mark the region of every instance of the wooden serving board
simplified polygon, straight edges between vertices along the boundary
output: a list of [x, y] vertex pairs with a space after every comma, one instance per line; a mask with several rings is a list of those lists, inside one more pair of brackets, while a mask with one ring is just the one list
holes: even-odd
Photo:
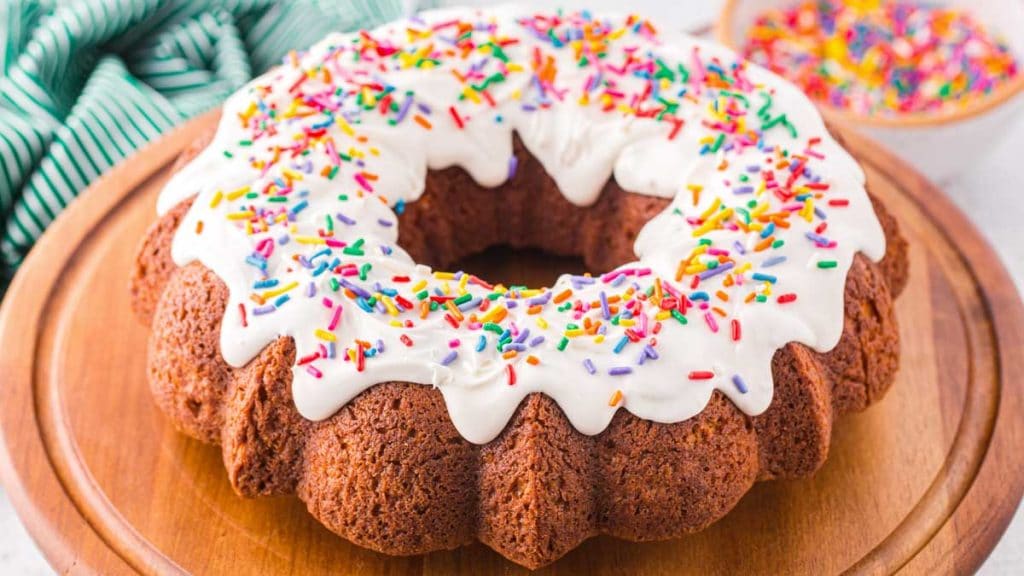
[[[45, 235], [16, 278], [0, 314], [0, 464], [7, 489], [27, 527], [57, 571], [87, 574], [159, 573], [246, 574], [387, 574], [523, 572], [482, 545], [418, 557], [390, 558], [348, 544], [318, 525], [295, 498], [244, 500], [232, 493], [216, 449], [177, 435], [151, 400], [144, 371], [147, 331], [132, 318], [126, 297], [129, 269], [137, 241], [153, 218], [156, 197], [178, 152], [214, 123], [210, 114], [189, 123], [110, 173], [74, 203]], [[837, 423], [829, 462], [813, 479], [758, 484], [725, 519], [702, 533], [670, 542], [635, 544], [604, 537], [592, 539], [543, 572], [755, 574], [760, 573], [928, 573], [972, 571], [986, 557], [1007, 525], [1024, 489], [1024, 459], [1018, 455], [1024, 439], [1024, 312], [1010, 278], [967, 219], [934, 187], [895, 157], [855, 134], [843, 134], [869, 174], [870, 185], [899, 219], [911, 245], [911, 281], [898, 306], [903, 352], [899, 379], [880, 404]], [[512, 261], [484, 272], [497, 279], [551, 267], [552, 263]]]

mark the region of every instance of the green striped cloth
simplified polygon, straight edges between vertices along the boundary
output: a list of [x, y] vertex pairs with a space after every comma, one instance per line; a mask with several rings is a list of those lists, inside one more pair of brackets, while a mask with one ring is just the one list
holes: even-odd
[[254, 75], [279, 62], [289, 50], [306, 46], [331, 31], [373, 26], [395, 18], [412, 9], [413, 1], [395, 0], [0, 0], [0, 258], [0, 294], [20, 261], [49, 224], [77, 194], [108, 169], [183, 120], [215, 106]]

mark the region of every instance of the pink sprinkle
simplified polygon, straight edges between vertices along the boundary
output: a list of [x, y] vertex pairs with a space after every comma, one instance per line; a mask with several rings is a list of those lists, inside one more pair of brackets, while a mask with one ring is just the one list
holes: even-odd
[[318, 379], [322, 378], [323, 374], [315, 366], [311, 365], [306, 365], [306, 371], [313, 376]]
[[329, 331], [334, 331], [340, 323], [343, 307], [339, 304], [335, 309], [331, 320], [328, 326]]
[[358, 173], [353, 177], [356, 181], [362, 188], [368, 192], [374, 192], [372, 187], [363, 175], [362, 173]]
[[449, 341], [449, 347], [452, 348], [456, 348], [460, 346], [461, 342], [459, 339], [453, 339]]
[[717, 322], [711, 312], [707, 312], [704, 317], [708, 325], [712, 332], [717, 333], [719, 328]]

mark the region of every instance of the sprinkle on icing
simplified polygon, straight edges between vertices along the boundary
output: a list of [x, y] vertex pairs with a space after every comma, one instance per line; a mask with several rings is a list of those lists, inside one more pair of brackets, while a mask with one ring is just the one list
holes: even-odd
[[[536, 14], [512, 8], [483, 11], [442, 11], [357, 34], [333, 35], [252, 83], [229, 100], [214, 143], [170, 182], [159, 203], [163, 211], [199, 193], [172, 246], [176, 263], [200, 261], [226, 282], [232, 299], [222, 325], [222, 351], [229, 364], [243, 366], [278, 336], [291, 336], [297, 345], [292, 394], [302, 415], [322, 419], [375, 383], [397, 380], [431, 384], [441, 389], [456, 427], [469, 441], [485, 442], [497, 435], [524, 396], [543, 391], [557, 401], [575, 427], [588, 434], [600, 433], [619, 407], [658, 422], [677, 422], [699, 413], [717, 388], [751, 415], [767, 409], [772, 393], [770, 360], [776, 349], [793, 340], [827, 351], [841, 335], [845, 275], [856, 251], [878, 260], [884, 253], [884, 239], [863, 187], [863, 173], [829, 136], [808, 100], [790, 85], [716, 47], [684, 36], [661, 40], [652, 22], [636, 16], [599, 17], [586, 12]], [[497, 186], [515, 174], [512, 131], [541, 162], [570, 202], [590, 205], [612, 175], [628, 191], [671, 198], [670, 206], [646, 225], [636, 242], [637, 261], [599, 275], [564, 275], [551, 288], [499, 285], [462, 271], [435, 271], [413, 262], [396, 242], [404, 206], [422, 194], [427, 169], [461, 165], [482, 185]]]

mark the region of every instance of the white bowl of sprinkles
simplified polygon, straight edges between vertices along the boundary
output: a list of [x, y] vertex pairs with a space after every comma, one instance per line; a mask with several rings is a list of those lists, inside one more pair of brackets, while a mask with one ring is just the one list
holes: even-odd
[[[956, 60], [941, 62], [923, 60], [933, 74], [919, 84], [921, 93], [897, 102], [890, 98], [886, 104], [872, 103], [865, 94], [878, 89], [880, 84], [831, 86], [821, 88], [812, 98], [830, 123], [860, 130], [906, 158], [930, 178], [941, 183], [982, 159], [1009, 131], [1024, 108], [1024, 74], [1020, 68], [1024, 53], [1024, 3], [1010, 0], [950, 0], [919, 2], [912, 0], [833, 0], [814, 3], [816, 7], [827, 5], [841, 9], [881, 12], [882, 7], [898, 4], [925, 10], [950, 10], [944, 14], [965, 14], [986, 37], [975, 37], [958, 30], [959, 49]], [[943, 42], [935, 28], [913, 28], [924, 20], [900, 19], [900, 24], [907, 27], [890, 42], [882, 42], [866, 51], [856, 43], [863, 40], [864, 28], [843, 28], [838, 17], [833, 23], [819, 16], [816, 20], [796, 8], [802, 4], [805, 12], [809, 9], [806, 0], [725, 0], [715, 31], [718, 41], [760, 63], [774, 64], [775, 70], [795, 81], [806, 91], [815, 90], [815, 79], [801, 73], [801, 65], [777, 56], [792, 47], [778, 44], [796, 38], [817, 50], [815, 65], [827, 58], [830, 72], [836, 64], [835, 54], [848, 58], [846, 67], [868, 78], [894, 82], [880, 87], [898, 94], [902, 79], [878, 54], [916, 54], [922, 42]], [[978, 46], [990, 46], [997, 43], [1015, 63], [994, 81], [995, 67], [978, 65]], [[899, 73], [916, 74], [917, 70], [903, 68]], [[935, 81], [948, 73], [948, 82]], [[780, 49], [764, 47], [773, 41]], [[963, 91], [950, 90], [950, 86], [960, 86]]]

